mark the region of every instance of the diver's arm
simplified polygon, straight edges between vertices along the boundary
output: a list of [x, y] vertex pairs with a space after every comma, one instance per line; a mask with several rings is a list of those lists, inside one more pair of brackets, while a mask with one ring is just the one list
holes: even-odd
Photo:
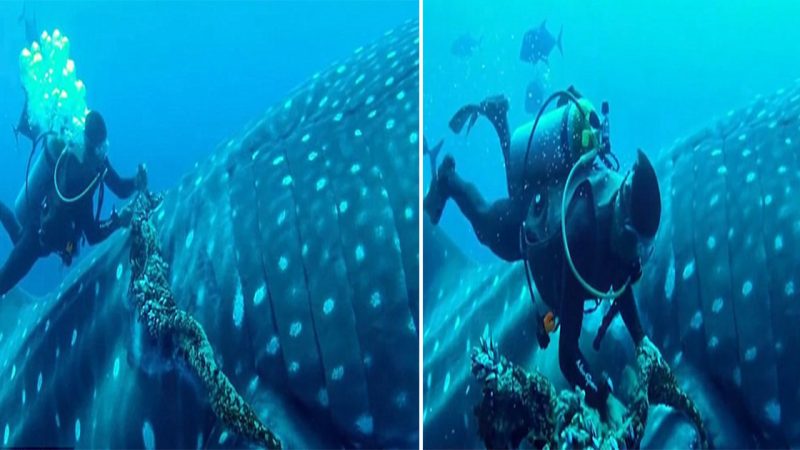
[[118, 173], [112, 166], [106, 157], [105, 166], [107, 171], [104, 180], [106, 184], [117, 197], [124, 199], [128, 198], [137, 191], [137, 180], [136, 176], [123, 178]]
[[563, 375], [571, 385], [579, 387], [586, 392], [586, 404], [600, 410], [605, 404], [610, 392], [610, 387], [605, 377], [593, 375], [587, 361], [579, 348], [579, 340], [583, 317], [583, 296], [574, 292], [568, 292], [565, 296], [560, 319], [559, 358], [559, 364]]
[[93, 245], [103, 241], [115, 231], [123, 225], [117, 213], [113, 211], [110, 218], [105, 220], [95, 221], [93, 215], [92, 202], [84, 202], [81, 208], [81, 212], [79, 216], [79, 224], [89, 244]]
[[620, 314], [630, 334], [635, 345], [639, 345], [645, 336], [640, 320], [635, 297], [632, 291], [632, 287], [629, 286], [622, 295], [616, 300], [620, 305]]

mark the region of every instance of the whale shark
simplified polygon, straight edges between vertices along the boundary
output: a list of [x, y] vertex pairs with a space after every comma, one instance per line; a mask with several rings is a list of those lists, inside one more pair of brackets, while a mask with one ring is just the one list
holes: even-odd
[[[164, 195], [163, 202], [152, 218], [162, 256], [170, 268], [170, 287], [178, 306], [201, 324], [214, 351], [216, 363], [259, 418], [288, 448], [381, 447], [416, 448], [418, 444], [418, 186], [419, 30], [417, 21], [409, 21], [318, 73], [210, 153]], [[227, 428], [211, 409], [208, 393], [183, 364], [148, 334], [137, 319], [129, 288], [132, 274], [130, 232], [123, 229], [87, 253], [52, 294], [36, 298], [17, 288], [0, 299], [0, 430], [2, 446], [166, 448], [242, 447], [251, 444]]]
[[[750, 105], [731, 111], [661, 151], [654, 160], [662, 192], [662, 219], [652, 256], [635, 288], [641, 317], [648, 334], [672, 366], [681, 385], [698, 404], [714, 445], [719, 448], [792, 447], [800, 446], [800, 363], [795, 356], [800, 352], [798, 250], [800, 243], [800, 209], [794, 199], [800, 189], [800, 80], [788, 88], [756, 98]], [[536, 338], [536, 316], [521, 264], [499, 262], [477, 263], [467, 258], [442, 230], [423, 219], [424, 253], [423, 416], [426, 445], [438, 448], [472, 448], [480, 445], [473, 409], [481, 397], [480, 386], [470, 374], [470, 352], [482, 337], [491, 337], [508, 360], [546, 375], [558, 389], [569, 388], [558, 367], [557, 344], [539, 350]], [[625, 367], [633, 362], [634, 349], [619, 317], [613, 322], [598, 353], [592, 349], [592, 340], [609, 305], [605, 305], [584, 318], [581, 345], [593, 368], [609, 373], [617, 387], [625, 377]], [[689, 445], [692, 440], [679, 430], [689, 428], [685, 422], [659, 419], [651, 421], [643, 447], [666, 448], [675, 446], [675, 437]]]

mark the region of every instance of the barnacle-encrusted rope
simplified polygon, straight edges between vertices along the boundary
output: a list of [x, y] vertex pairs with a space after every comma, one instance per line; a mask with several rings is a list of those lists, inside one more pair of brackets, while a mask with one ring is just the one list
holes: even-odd
[[707, 434], [695, 404], [678, 385], [674, 376], [658, 350], [647, 338], [636, 349], [637, 372], [638, 378], [633, 397], [621, 426], [610, 426], [603, 422], [597, 412], [585, 404], [583, 391], [565, 391], [558, 394], [549, 380], [537, 372], [531, 373], [509, 362], [489, 339], [481, 338], [480, 345], [472, 350], [471, 367], [473, 375], [483, 384], [481, 402], [476, 406], [475, 411], [479, 426], [479, 433], [487, 448], [517, 448], [524, 439], [535, 448], [596, 448], [605, 449], [638, 448], [644, 434], [649, 404], [664, 404], [684, 413], [697, 427], [699, 448], [708, 448]]
[[200, 379], [207, 391], [213, 411], [226, 426], [236, 433], [250, 439], [259, 445], [272, 449], [281, 449], [281, 443], [277, 436], [261, 422], [250, 405], [239, 395], [225, 374], [220, 370], [215, 361], [212, 348], [201, 325], [187, 313], [177, 307], [168, 282], [169, 267], [160, 254], [155, 227], [149, 219], [152, 212], [162, 202], [162, 195], [146, 193], [139, 196], [134, 203], [131, 230], [132, 238], [130, 256], [132, 271], [130, 288], [140, 320], [146, 327], [149, 334], [159, 342], [177, 349], [177, 357], [182, 358]]

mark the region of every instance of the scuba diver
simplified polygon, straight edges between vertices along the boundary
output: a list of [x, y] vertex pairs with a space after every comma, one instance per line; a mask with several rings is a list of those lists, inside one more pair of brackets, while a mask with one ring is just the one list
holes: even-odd
[[[538, 318], [537, 339], [542, 349], [549, 344], [549, 333], [561, 327], [558, 352], [560, 369], [569, 383], [585, 391], [587, 403], [605, 415], [613, 409], [612, 385], [607, 375], [593, 373], [579, 347], [579, 340], [584, 314], [598, 308], [602, 299], [613, 300], [592, 345], [596, 351], [613, 317], [619, 312], [636, 346], [647, 340], [641, 325], [631, 285], [640, 279], [643, 265], [652, 251], [654, 238], [659, 227], [661, 208], [659, 185], [654, 169], [641, 149], [633, 166], [624, 176], [618, 173], [619, 163], [611, 152], [608, 122], [608, 106], [603, 104], [603, 122], [592, 105], [572, 87], [554, 94], [544, 102], [535, 120], [522, 126], [511, 137], [507, 121], [508, 101], [502, 97], [492, 97], [476, 105], [463, 106], [450, 121], [451, 130], [459, 134], [466, 124], [468, 133], [479, 116], [487, 117], [498, 134], [505, 163], [508, 197], [488, 203], [474, 185], [462, 179], [456, 171], [454, 158], [448, 154], [435, 172], [434, 179], [424, 200], [424, 209], [436, 225], [448, 200], [452, 198], [471, 224], [480, 242], [505, 261], [524, 261], [530, 296], [534, 299], [533, 280], [544, 303], [534, 301]], [[555, 99], [558, 107], [545, 114], [545, 109]], [[586, 301], [593, 301], [589, 310], [584, 310]]]
[[[17, 131], [33, 141], [25, 183], [17, 198], [14, 212], [0, 201], [0, 221], [6, 230], [14, 246], [7, 260], [0, 269], [0, 296], [9, 291], [28, 273], [37, 259], [56, 252], [66, 266], [70, 265], [79, 248], [82, 237], [91, 245], [101, 242], [119, 228], [129, 224], [132, 212], [126, 207], [118, 214], [115, 209], [108, 220], [100, 220], [105, 184], [118, 197], [124, 199], [147, 188], [147, 168], [141, 164], [135, 177], [123, 178], [112, 167], [107, 156], [107, 131], [104, 119], [97, 111], [90, 111], [86, 117], [82, 144], [68, 143], [51, 132], [40, 134], [27, 123], [27, 101]], [[31, 162], [40, 141], [43, 149], [31, 170]], [[98, 207], [95, 215], [93, 197], [98, 191]]]

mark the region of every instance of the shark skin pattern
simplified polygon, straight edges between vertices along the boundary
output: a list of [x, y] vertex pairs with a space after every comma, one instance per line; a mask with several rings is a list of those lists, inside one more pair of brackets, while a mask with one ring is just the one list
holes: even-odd
[[[171, 266], [171, 287], [177, 303], [203, 326], [220, 367], [265, 425], [276, 432], [285, 447], [315, 448], [351, 446], [416, 448], [418, 395], [418, 155], [419, 59], [418, 22], [410, 21], [316, 75], [232, 139], [225, 141], [168, 192], [154, 220], [164, 260]], [[128, 289], [131, 277], [129, 231], [123, 229], [93, 249], [72, 269], [56, 293], [36, 299], [16, 289], [0, 300], [0, 430], [3, 446], [50, 446], [154, 448], [240, 447], [249, 444], [217, 422], [203, 388], [186, 367], [149, 337], [135, 317]]]
[[[800, 363], [796, 356], [800, 350], [800, 283], [798, 251], [800, 247], [800, 208], [794, 198], [800, 191], [800, 80], [791, 87], [757, 99], [747, 107], [729, 113], [688, 138], [680, 140], [654, 158], [662, 196], [662, 216], [654, 253], [644, 268], [642, 280], [634, 286], [645, 330], [661, 351], [690, 395], [703, 400], [698, 404], [715, 447], [791, 447], [800, 445]], [[469, 373], [469, 353], [482, 336], [490, 336], [510, 361], [546, 374], [559, 389], [568, 387], [559, 370], [557, 353], [558, 331], [551, 335], [551, 344], [546, 350], [538, 350], [534, 313], [521, 264], [494, 263], [476, 264], [464, 256], [442, 231], [424, 219], [424, 393], [423, 422], [426, 430], [449, 430], [439, 434], [425, 432], [425, 445], [438, 448], [466, 448], [481, 446], [472, 409], [480, 400], [480, 386]], [[612, 324], [598, 353], [591, 349], [591, 341], [606, 310], [607, 304], [584, 318], [581, 346], [593, 369], [608, 372], [617, 384], [634, 356], [631, 340], [618, 317]], [[650, 442], [653, 448], [664, 448], [668, 441]], [[653, 428], [649, 435], [669, 435]]]

